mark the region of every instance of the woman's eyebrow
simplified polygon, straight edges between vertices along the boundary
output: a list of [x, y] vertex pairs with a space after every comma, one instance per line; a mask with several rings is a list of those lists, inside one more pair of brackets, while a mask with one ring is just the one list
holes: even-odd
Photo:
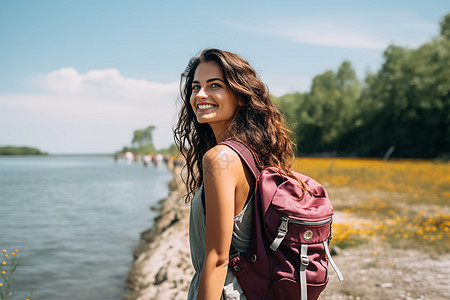
[[208, 79], [207, 82], [216, 81], [217, 80], [222, 82], [225, 83], [223, 79], [219, 78], [210, 78], [212, 79]]
[[[212, 78], [205, 81], [208, 82], [215, 81], [217, 80], [222, 82], [225, 83], [225, 81], [223, 79], [219, 78]], [[200, 83], [198, 80], [194, 80], [192, 83], [192, 84], [197, 83], [197, 84]]]

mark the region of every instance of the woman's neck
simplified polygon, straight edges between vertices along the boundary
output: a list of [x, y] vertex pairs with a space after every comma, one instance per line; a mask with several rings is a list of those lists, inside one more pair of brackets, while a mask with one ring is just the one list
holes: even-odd
[[222, 134], [217, 135], [215, 134], [216, 143], [218, 144], [224, 140], [229, 136], [224, 133]]
[[224, 128], [223, 126], [219, 127], [215, 126], [211, 126], [213, 133], [215, 137], [216, 141], [217, 144], [229, 137], [228, 128], [225, 126]]

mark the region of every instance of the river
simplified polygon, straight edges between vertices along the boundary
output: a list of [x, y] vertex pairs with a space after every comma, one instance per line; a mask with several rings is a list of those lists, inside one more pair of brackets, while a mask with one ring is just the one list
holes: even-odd
[[149, 207], [168, 195], [167, 183], [173, 177], [165, 165], [143, 167], [139, 162], [129, 165], [122, 160], [115, 164], [113, 159], [108, 157], [70, 156], [49, 156], [30, 157], [0, 157], [0, 249], [6, 249], [8, 253], [15, 249], [20, 249], [16, 256], [19, 261], [19, 266], [13, 276], [13, 284], [16, 294], [11, 299], [25, 299], [29, 291], [33, 289], [33, 299], [39, 300], [62, 299], [120, 299], [125, 295], [124, 286], [128, 271], [132, 263], [132, 252], [138, 241], [140, 232], [152, 226], [155, 212], [150, 211]]

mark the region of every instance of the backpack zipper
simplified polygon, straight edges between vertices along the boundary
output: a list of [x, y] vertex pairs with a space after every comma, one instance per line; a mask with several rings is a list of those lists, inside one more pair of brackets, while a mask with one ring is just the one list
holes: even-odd
[[285, 231], [287, 231], [287, 227], [289, 222], [300, 225], [314, 226], [318, 226], [326, 224], [332, 221], [332, 217], [323, 220], [317, 221], [307, 221], [290, 218], [284, 215], [282, 215], [281, 218], [282, 221], [279, 228], [279, 232], [280, 230]]

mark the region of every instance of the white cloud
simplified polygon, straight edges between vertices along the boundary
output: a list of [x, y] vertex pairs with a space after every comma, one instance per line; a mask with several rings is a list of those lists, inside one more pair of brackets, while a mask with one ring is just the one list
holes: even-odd
[[[0, 135], [3, 144], [9, 140], [17, 139], [17, 132], [21, 133], [22, 144], [27, 144], [27, 138], [31, 140], [33, 135], [40, 135], [39, 130], [49, 130], [49, 124], [63, 132], [66, 128], [70, 128], [71, 135], [77, 138], [72, 144], [62, 138], [49, 142], [45, 146], [47, 151], [66, 152], [84, 152], [113, 151], [125, 145], [129, 145], [132, 136], [133, 130], [151, 125], [157, 126], [153, 136], [156, 147], [166, 147], [172, 143], [172, 128], [176, 115], [176, 103], [178, 96], [178, 82], [166, 83], [151, 82], [143, 79], [127, 78], [121, 75], [117, 69], [91, 70], [81, 75], [75, 68], [64, 68], [38, 76], [34, 83], [42, 92], [35, 94], [0, 95], [0, 119], [8, 119], [7, 113], [15, 113], [27, 116], [26, 120], [22, 118], [16, 120], [10, 127], [14, 127], [14, 131], [4, 131]], [[92, 135], [101, 136], [109, 139], [98, 139], [98, 144], [92, 144]], [[26, 127], [33, 130], [21, 130]]]
[[296, 43], [325, 46], [329, 46], [349, 48], [378, 49], [383, 49], [386, 45], [386, 41], [381, 40], [365, 34], [358, 29], [340, 27], [335, 24], [320, 22], [311, 23], [303, 22], [280, 22], [272, 25], [268, 28], [249, 28], [249, 30], [262, 33], [280, 37]]
[[76, 69], [70, 67], [64, 68], [39, 76], [36, 81], [37, 86], [45, 89], [51, 92], [56, 93], [88, 94], [110, 98], [117, 98], [121, 99], [125, 98], [145, 101], [149, 95], [156, 95], [173, 94], [175, 84], [166, 84], [155, 82], [151, 82], [143, 79], [127, 78], [121, 75], [117, 69], [113, 69], [93, 70], [89, 71], [84, 74], [79, 74]]
[[[253, 22], [239, 25], [239, 29], [251, 32], [278, 37], [295, 43], [348, 48], [382, 50], [392, 43], [404, 46], [415, 47], [426, 41], [433, 35], [437, 34], [437, 25], [420, 20], [415, 16], [408, 12], [396, 11], [388, 11], [375, 14], [358, 14], [358, 12], [354, 12], [350, 15], [345, 16], [341, 15], [324, 15], [320, 17], [300, 16], [295, 19], [275, 19], [267, 20], [263, 23]], [[231, 27], [238, 27], [235, 23], [227, 25]]]

